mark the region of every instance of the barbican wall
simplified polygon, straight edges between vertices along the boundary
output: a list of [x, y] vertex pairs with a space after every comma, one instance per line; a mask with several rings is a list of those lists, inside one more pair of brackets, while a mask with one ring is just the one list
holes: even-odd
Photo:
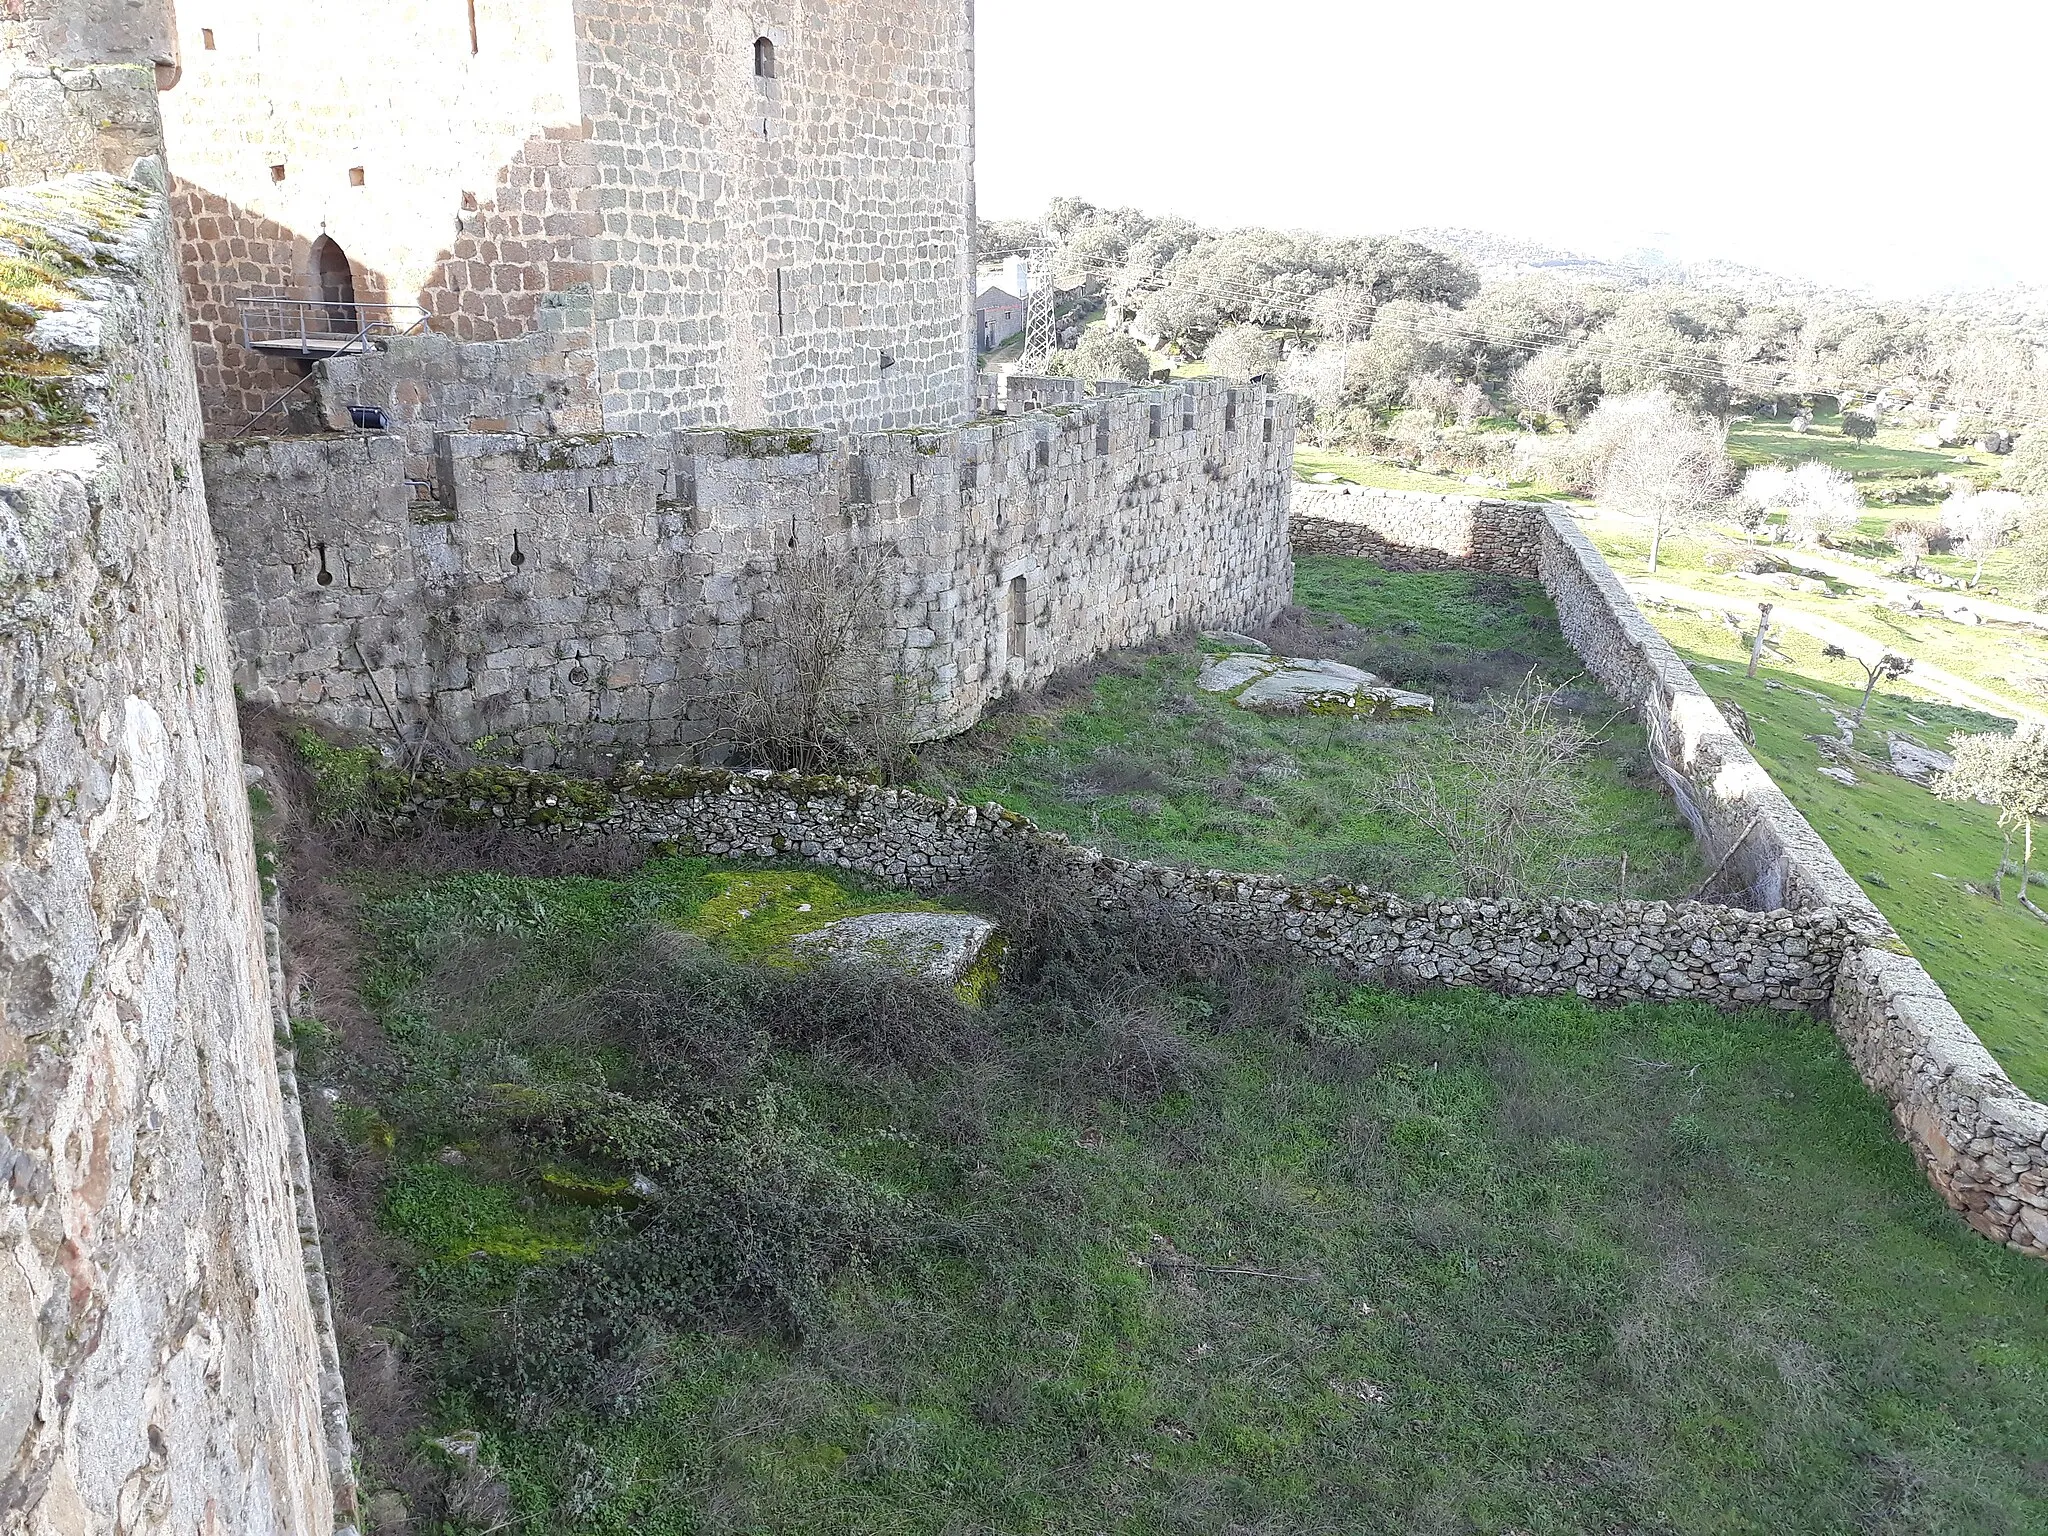
[[[459, 342], [509, 341], [551, 325], [605, 430], [646, 432], [713, 423], [784, 424], [823, 420], [860, 432], [963, 420], [972, 390], [972, 38], [967, 0], [868, 0], [816, 9], [770, 0], [745, 8], [715, 0], [477, 0], [471, 5], [374, 0], [343, 8], [218, 0], [175, 17], [179, 75], [162, 96], [203, 402], [212, 435], [232, 434], [300, 377], [301, 365], [243, 346], [239, 298], [255, 291], [321, 298], [313, 242], [324, 236], [345, 252], [357, 301], [421, 306], [434, 330]], [[477, 416], [516, 417], [517, 377]], [[772, 75], [757, 74], [756, 41], [772, 45]]]
[[0, 1529], [38, 1532], [145, 1531], [329, 1532], [349, 1513], [346, 1425], [307, 1281], [319, 1258], [309, 1209], [294, 1202], [291, 1137], [273, 1055], [274, 1019], [232, 681], [199, 471], [199, 414], [158, 161], [134, 167], [151, 185], [92, 173], [0, 193], [0, 234], [11, 258], [40, 261], [61, 296], [14, 345], [36, 353], [85, 420], [50, 446], [0, 448], [0, 1077]]
[[1567, 509], [1557, 504], [1301, 486], [1293, 499], [1293, 542], [1297, 552], [1365, 555], [1405, 569], [1462, 568], [1539, 578], [1554, 599], [1562, 633], [1612, 695], [1634, 707], [1650, 735], [1654, 759], [1690, 825], [1711, 873], [1704, 889], [1719, 899], [1757, 910], [1835, 911], [1851, 931], [1827, 1008], [1833, 1028], [1866, 1084], [1891, 1104], [1895, 1124], [1944, 1198], [1980, 1233], [2016, 1249], [2048, 1258], [2048, 1108], [2017, 1088], [1836, 857], [1733, 731], [1710, 695], [1646, 619]]
[[1286, 510], [1294, 425], [1291, 400], [1260, 388], [1199, 381], [1100, 396], [1080, 406], [957, 429], [844, 437], [797, 430], [529, 437], [515, 432], [439, 432], [428, 475], [414, 474], [419, 444], [392, 432], [207, 443], [203, 460], [240, 687], [246, 696], [396, 742], [481, 743], [531, 767], [689, 761], [714, 746], [715, 692], [763, 648], [765, 618], [794, 564], [816, 551], [861, 552], [881, 584], [891, 662], [921, 692], [920, 733], [937, 735], [969, 726], [993, 700], [1101, 653], [1179, 630], [1257, 625], [1291, 599]]

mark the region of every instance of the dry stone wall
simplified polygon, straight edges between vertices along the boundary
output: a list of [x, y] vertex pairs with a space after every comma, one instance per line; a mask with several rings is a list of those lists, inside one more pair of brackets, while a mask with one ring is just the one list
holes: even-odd
[[1333, 498], [1326, 488], [1296, 488], [1292, 532], [1297, 551], [1360, 554], [1417, 568], [1455, 567], [1538, 575], [1555, 602], [1563, 634], [1611, 693], [1636, 708], [1652, 738], [1657, 759], [1712, 871], [1707, 891], [1747, 907], [1835, 912], [1850, 934], [1828, 1008], [1833, 1027], [1866, 1084], [1891, 1104], [1895, 1123], [1938, 1191], [1978, 1232], [2018, 1250], [2048, 1258], [2048, 1108], [2019, 1091], [1820, 837], [1731, 729], [1710, 696], [1648, 621], [1565, 508], [1545, 504], [1416, 497], [1384, 492]]
[[163, 198], [141, 185], [95, 174], [0, 194], [5, 220], [78, 254], [73, 299], [38, 323], [31, 340], [70, 359], [93, 426], [72, 445], [0, 450], [0, 1067], [0, 1526], [12, 1531], [331, 1531], [337, 1525], [312, 1314], [275, 1060], [264, 940], [227, 651], [198, 469], [199, 414]]
[[708, 745], [711, 693], [760, 649], [763, 606], [795, 557], [820, 549], [872, 551], [886, 580], [893, 657], [928, 696], [920, 726], [932, 735], [966, 727], [998, 696], [1040, 683], [1061, 667], [1180, 629], [1257, 625], [1287, 603], [1292, 586], [1285, 511], [1293, 432], [1292, 401], [1260, 389], [1203, 381], [1105, 396], [1077, 408], [949, 430], [840, 438], [804, 431], [527, 438], [515, 433], [439, 433], [430, 487], [406, 478], [415, 447], [394, 434], [359, 434], [207, 444], [205, 469], [241, 686], [247, 695], [357, 730], [496, 746], [531, 767], [689, 760]]
[[1472, 496], [1406, 492], [1354, 486], [1296, 484], [1293, 493], [1293, 545], [1298, 553], [1364, 556], [1396, 570], [1474, 569], [1522, 577], [1536, 576], [1538, 510], [1533, 504]]
[[1171, 910], [1219, 940], [1282, 946], [1355, 979], [1402, 984], [1474, 985], [1509, 994], [1574, 994], [1596, 1001], [1687, 1000], [1723, 1007], [1823, 1008], [1829, 998], [1851, 927], [1832, 910], [1759, 913], [1701, 903], [1418, 902], [1329, 881], [1301, 886], [1268, 876], [1184, 869], [1106, 856], [996, 806], [972, 806], [852, 781], [796, 775], [693, 770], [600, 783], [507, 770], [417, 777], [380, 773], [374, 788], [384, 826], [400, 832], [433, 818], [460, 825], [522, 826], [566, 837], [620, 837], [728, 858], [799, 857], [923, 889], [964, 884], [1013, 867], [1006, 859], [1041, 860], [1085, 873], [1102, 902]]

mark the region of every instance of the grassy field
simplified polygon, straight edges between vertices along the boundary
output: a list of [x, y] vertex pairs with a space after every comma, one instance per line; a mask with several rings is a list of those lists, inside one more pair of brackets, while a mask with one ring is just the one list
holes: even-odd
[[[355, 1053], [305, 1032], [320, 1157], [362, 1191], [389, 1248], [387, 1321], [371, 1335], [421, 1379], [424, 1406], [408, 1438], [362, 1423], [373, 1462], [407, 1467], [419, 1530], [909, 1536], [1237, 1533], [2025, 1533], [2048, 1523], [2048, 1269], [1974, 1238], [1939, 1204], [1822, 1027], [1805, 1019], [1445, 993], [1399, 996], [1273, 972], [1205, 973], [1147, 959], [1160, 935], [1074, 910], [1019, 946], [1004, 994], [986, 1011], [747, 964], [700, 914], [742, 874], [675, 860], [615, 879], [378, 878], [363, 884], [363, 991], [375, 1028]], [[449, 1490], [421, 1472], [456, 1433], [480, 1435], [479, 1470]]]
[[[1894, 518], [1924, 517], [1947, 493], [1935, 484], [1935, 475], [1959, 475], [1988, 486], [1996, 477], [1997, 459], [1980, 451], [1928, 451], [1913, 446], [1914, 431], [1886, 428], [1872, 441], [1862, 442], [1842, 436], [1836, 415], [1821, 415], [1806, 433], [1794, 433], [1786, 421], [1762, 417], [1735, 423], [1728, 432], [1729, 455], [1743, 466], [1820, 462], [1845, 471], [1856, 479], [1867, 503], [1884, 508], [1873, 516], [1866, 534], [1874, 544], [1883, 542], [1885, 526]], [[1419, 472], [1373, 457], [1320, 451], [1301, 446], [1296, 453], [1296, 472], [1305, 478], [1324, 471], [1352, 483], [1379, 488], [1471, 495], [1476, 488], [1457, 478]], [[1509, 499], [1573, 500], [1540, 485], [1526, 484], [1483, 493]]]
[[[1747, 679], [1745, 638], [1683, 611], [1651, 607], [1645, 613], [1679, 650], [1711, 695], [1739, 704], [1753, 722], [1756, 755], [1891, 922], [2020, 1087], [2048, 1099], [2048, 927], [2017, 907], [2015, 881], [2007, 880], [2003, 906], [1969, 887], [1989, 890], [2004, 847], [1992, 807], [1939, 801], [1928, 789], [1848, 758], [1860, 782], [1845, 786], [1815, 771], [1829, 759], [1813, 737], [1838, 735], [1829, 707], [1851, 714], [1861, 693], [1861, 670], [1821, 656], [1819, 642], [1793, 632], [1783, 636], [1779, 664], [1764, 666], [1757, 680]], [[1942, 749], [1953, 732], [2009, 729], [2009, 722], [1925, 700], [1893, 685], [1876, 693], [1854, 748], [1867, 759], [1886, 762], [1888, 733]]]
[[1947, 473], [1979, 474], [1996, 464], [1994, 457], [1975, 450], [1925, 450], [1913, 446], [1913, 430], [1885, 428], [1873, 440], [1861, 441], [1842, 435], [1837, 414], [1819, 414], [1805, 433], [1792, 432], [1788, 418], [1781, 420], [1761, 416], [1731, 425], [1728, 436], [1728, 453], [1742, 465], [1819, 462], [1844, 471], [1861, 480], [1908, 479]]
[[1549, 851], [1547, 887], [1600, 897], [1684, 895], [1704, 876], [1689, 838], [1649, 767], [1642, 731], [1580, 675], [1580, 663], [1556, 628], [1553, 608], [1537, 584], [1461, 574], [1400, 574], [1345, 556], [1298, 559], [1296, 598], [1309, 617], [1275, 644], [1348, 661], [1438, 698], [1439, 719], [1380, 723], [1255, 716], [1193, 686], [1200, 660], [1192, 650], [1126, 660], [1079, 692], [998, 717], [924, 755], [924, 788], [977, 802], [994, 800], [1078, 839], [1133, 856], [1218, 868], [1276, 871], [1307, 879], [1333, 875], [1412, 895], [1454, 894], [1458, 882], [1437, 841], [1390, 793], [1398, 769], [1434, 760], [1451, 725], [1468, 718], [1482, 693], [1514, 686], [1534, 667], [1553, 685], [1572, 684], [1571, 698], [1599, 738], [1576, 784], [1587, 816], [1582, 835]]
[[[1734, 605], [1752, 610], [1758, 601], [1817, 614], [1923, 663], [1932, 663], [2008, 699], [2015, 710], [2040, 709], [2048, 699], [2048, 636], [2035, 626], [1992, 620], [1969, 626], [1934, 612], [1910, 615], [1882, 603], [1878, 588], [1831, 579], [1828, 595], [1791, 590], [1725, 570], [1708, 569], [1708, 554], [1740, 552], [1738, 546], [1723, 539], [1674, 536], [1663, 541], [1657, 577], [1712, 596], [1734, 599]], [[1606, 518], [1584, 524], [1586, 532], [1617, 572], [1634, 578], [1647, 575], [1648, 536], [1636, 525]], [[1930, 606], [1970, 599], [1966, 592], [1924, 590], [1921, 601]], [[1765, 550], [1796, 568], [1803, 564], [1798, 548], [1780, 547]]]
[[1420, 472], [1376, 458], [1296, 447], [1295, 470], [1302, 479], [1329, 472], [1345, 482], [1381, 489], [1472, 495], [1477, 494], [1507, 500], [1570, 500], [1534, 485], [1519, 485], [1501, 489], [1476, 487], [1459, 478]]

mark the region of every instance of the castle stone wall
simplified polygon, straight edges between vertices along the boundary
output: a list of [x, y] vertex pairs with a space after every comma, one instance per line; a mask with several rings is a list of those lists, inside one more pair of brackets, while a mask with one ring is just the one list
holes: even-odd
[[[597, 192], [595, 335], [608, 430], [646, 432], [682, 425], [801, 425], [824, 422], [855, 432], [961, 421], [972, 392], [972, 36], [967, 0], [846, 0], [828, 7], [773, 0], [744, 9], [696, 0], [577, 0]], [[764, 35], [774, 46], [774, 77], [755, 75], [755, 42]]]
[[0, 450], [0, 877], [0, 1378], [0, 1526], [27, 1531], [333, 1531], [336, 1523], [316, 1337], [275, 1063], [265, 949], [233, 694], [198, 466], [199, 417], [164, 199], [142, 186], [94, 174], [0, 194], [6, 221], [94, 257], [69, 279], [77, 295], [30, 337], [76, 370], [72, 385], [94, 423], [75, 444]]
[[[506, 342], [543, 328], [549, 309], [576, 314], [563, 344], [582, 355], [607, 430], [644, 432], [707, 424], [773, 425], [825, 420], [858, 432], [962, 420], [971, 401], [972, 159], [971, 9], [965, 0], [873, 0], [809, 9], [780, 0], [747, 13], [715, 0], [479, 0], [475, 7], [373, 0], [342, 8], [222, 0], [177, 20], [183, 75], [164, 98], [198, 368], [209, 428], [230, 434], [299, 378], [296, 364], [243, 346], [239, 299], [254, 291], [319, 299], [312, 243], [324, 234], [349, 256], [356, 299], [423, 307], [434, 330], [463, 343]], [[478, 416], [516, 418], [523, 380], [498, 373], [503, 396]], [[772, 39], [775, 75], [755, 75], [755, 40]]]
[[1473, 569], [1524, 577], [1537, 576], [1535, 530], [1539, 510], [1534, 504], [1473, 496], [1396, 491], [1354, 486], [1297, 484], [1293, 490], [1293, 546], [1300, 553], [1351, 555], [1371, 558], [1394, 570]]
[[324, 233], [349, 255], [357, 301], [424, 306], [449, 335], [490, 341], [530, 330], [543, 295], [590, 283], [588, 238], [595, 232], [571, 0], [476, 0], [475, 52], [466, 6], [410, 0], [363, 0], [347, 6], [276, 5], [257, 0], [220, 0], [203, 8], [180, 6], [176, 19], [182, 74], [162, 99], [197, 368], [209, 432], [232, 432], [300, 377], [295, 365], [242, 346], [239, 297], [255, 291], [318, 299], [311, 244]]
[[1104, 651], [1189, 627], [1239, 627], [1263, 621], [1290, 600], [1285, 504], [1293, 434], [1292, 401], [1259, 389], [1205, 381], [1105, 396], [1066, 411], [950, 430], [847, 437], [803, 431], [526, 438], [516, 433], [440, 433], [430, 485], [406, 481], [417, 446], [392, 433], [209, 443], [203, 458], [241, 687], [248, 696], [390, 738], [490, 744], [530, 766], [683, 760], [712, 749], [712, 694], [761, 649], [762, 628], [796, 561], [815, 551], [864, 551], [885, 585], [889, 658], [927, 697], [919, 727], [932, 735], [965, 728], [995, 699]]
[[1546, 504], [1403, 496], [1377, 493], [1339, 499], [1295, 488], [1293, 542], [1297, 551], [1360, 554], [1415, 568], [1456, 567], [1538, 574], [1555, 602], [1562, 632], [1611, 694], [1635, 707], [1650, 734], [1655, 756], [1711, 868], [1707, 891], [1746, 907], [1836, 911], [1851, 934], [1828, 1008], [1833, 1027], [1866, 1084], [1891, 1104], [1895, 1124], [1940, 1194], [1982, 1234], [2024, 1252], [2048, 1258], [2048, 1108], [2018, 1090], [1833, 853], [1735, 734], [1713, 700], [1649, 622], [1565, 508]]

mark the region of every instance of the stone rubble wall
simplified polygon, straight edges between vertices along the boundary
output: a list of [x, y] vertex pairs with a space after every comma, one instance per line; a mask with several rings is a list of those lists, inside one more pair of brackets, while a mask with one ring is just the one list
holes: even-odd
[[203, 462], [244, 694], [351, 729], [414, 740], [426, 728], [461, 746], [482, 741], [531, 767], [685, 761], [712, 748], [712, 694], [762, 648], [763, 610], [790, 558], [818, 550], [871, 550], [886, 578], [892, 660], [928, 695], [918, 726], [933, 736], [966, 728], [995, 700], [1105, 651], [1189, 628], [1242, 628], [1268, 620], [1292, 594], [1285, 514], [1293, 431], [1292, 400], [1252, 387], [1200, 381], [1102, 396], [1078, 407], [951, 430], [844, 438], [801, 430], [530, 438], [514, 433], [439, 433], [431, 488], [406, 479], [416, 446], [391, 433], [208, 443]]
[[1514, 576], [1535, 577], [1534, 504], [1481, 497], [1387, 490], [1347, 485], [1297, 484], [1293, 488], [1293, 546], [1297, 553], [1363, 556], [1398, 571], [1474, 569]]
[[[2018, 1090], [1823, 840], [1734, 733], [1712, 698], [1642, 613], [1566, 508], [1551, 504], [1434, 498], [1378, 493], [1341, 499], [1297, 486], [1292, 517], [1296, 551], [1364, 554], [1401, 568], [1464, 568], [1538, 575], [1555, 602], [1563, 634], [1611, 694], [1636, 708], [1710, 869], [1707, 891], [1748, 908], [1835, 911], [1851, 935], [1829, 1006], [1830, 1022], [1866, 1084], [1892, 1104], [1894, 1122], [1938, 1191], [1976, 1231], [2021, 1251], [2048, 1258], [2048, 1108]], [[1503, 545], [1521, 545], [1520, 570], [1498, 552]]]
[[398, 834], [431, 819], [458, 825], [518, 826], [568, 838], [623, 837], [724, 858], [799, 858], [926, 890], [967, 884], [1006, 867], [1005, 855], [1085, 872], [1103, 903], [1165, 907], [1221, 941], [1283, 946], [1354, 979], [1401, 985], [1473, 985], [1508, 994], [1573, 994], [1600, 1002], [1689, 1000], [1717, 1006], [1820, 1010], [1827, 1004], [1851, 927], [1830, 909], [1760, 913], [1696, 902], [1413, 901], [1331, 881], [1301, 886], [1270, 876], [1184, 869], [1103, 855], [994, 805], [978, 807], [845, 779], [699, 769], [597, 782], [502, 769], [417, 777], [380, 772], [375, 785], [379, 825]]
[[30, 339], [75, 365], [92, 424], [77, 443], [0, 452], [0, 969], [0, 1527], [15, 1531], [334, 1531], [338, 1511], [322, 1417], [317, 1344], [276, 1065], [263, 927], [228, 656], [199, 471], [199, 412], [164, 198], [145, 186], [95, 173], [0, 194], [4, 219], [92, 257], [70, 281], [80, 296], [39, 321]]

